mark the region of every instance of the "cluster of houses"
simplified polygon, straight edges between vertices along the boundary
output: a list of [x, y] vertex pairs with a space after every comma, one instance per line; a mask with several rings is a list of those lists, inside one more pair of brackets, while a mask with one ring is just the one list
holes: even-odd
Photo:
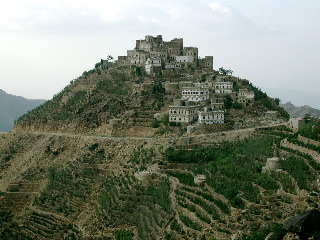
[[123, 66], [133, 65], [144, 66], [147, 74], [157, 73], [179, 69], [189, 68], [202, 69], [208, 71], [213, 71], [213, 56], [206, 56], [203, 58], [199, 58], [198, 53], [198, 47], [183, 47], [183, 38], [175, 38], [170, 41], [163, 41], [162, 35], [153, 36], [147, 35], [143, 40], [136, 40], [136, 47], [132, 50], [127, 50], [127, 56], [118, 56], [118, 59], [114, 62], [107, 60], [101, 60], [101, 69], [109, 69], [112, 65]]
[[[224, 123], [224, 99], [227, 94], [236, 102], [244, 105], [252, 103], [254, 98], [254, 93], [247, 89], [240, 89], [236, 92], [234, 92], [233, 83], [227, 76], [220, 76], [211, 81], [208, 81], [195, 83], [191, 81], [185, 81], [177, 83], [176, 86], [180, 89], [181, 95], [181, 99], [173, 99], [173, 105], [169, 106], [169, 121], [172, 122], [190, 123], [209, 124], [219, 124]], [[171, 90], [172, 88], [172, 84], [170, 84]], [[204, 105], [206, 107], [200, 107]]]
[[169, 72], [186, 69], [196, 69], [203, 72], [212, 73], [205, 81], [198, 82], [190, 81], [183, 81], [176, 83], [166, 83], [166, 92], [168, 87], [170, 87], [169, 91], [173, 89], [180, 91], [181, 99], [173, 99], [173, 105], [169, 107], [169, 122], [209, 124], [224, 123], [224, 97], [228, 95], [236, 102], [245, 105], [253, 103], [254, 93], [247, 89], [242, 89], [234, 91], [233, 83], [228, 76], [215, 76], [213, 68], [213, 56], [205, 56], [203, 59], [198, 56], [198, 47], [183, 47], [183, 38], [175, 38], [170, 41], [163, 41], [162, 35], [153, 36], [147, 35], [143, 40], [136, 40], [136, 47], [132, 50], [128, 50], [126, 56], [119, 56], [115, 62], [109, 60], [101, 60], [100, 68], [107, 69], [113, 66], [140, 66], [145, 68], [146, 73], [150, 75], [160, 73], [164, 75]]

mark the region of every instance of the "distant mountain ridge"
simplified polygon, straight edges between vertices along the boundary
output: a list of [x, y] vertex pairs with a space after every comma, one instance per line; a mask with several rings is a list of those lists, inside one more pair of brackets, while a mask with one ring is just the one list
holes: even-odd
[[19, 96], [12, 95], [5, 92], [4, 90], [0, 89], [0, 132], [6, 132], [11, 130], [14, 124], [14, 120], [21, 116], [22, 115], [36, 107], [44, 103], [46, 100], [41, 99], [33, 100], [27, 99], [23, 97]]
[[320, 110], [316, 109], [306, 105], [299, 107], [294, 105], [290, 102], [288, 102], [284, 104], [280, 104], [280, 106], [284, 108], [289, 114], [292, 117], [302, 117], [307, 114], [308, 114], [314, 117], [320, 117]]

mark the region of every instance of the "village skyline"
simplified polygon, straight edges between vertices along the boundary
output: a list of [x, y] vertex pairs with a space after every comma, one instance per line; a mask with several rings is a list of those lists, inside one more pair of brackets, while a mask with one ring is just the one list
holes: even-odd
[[[7, 3], [1, 8], [0, 33], [2, 40], [0, 63], [2, 75], [0, 88], [11, 94], [32, 98], [50, 98], [61, 90], [73, 79], [77, 78], [83, 71], [92, 69], [95, 63], [109, 55], [116, 56], [126, 54], [126, 49], [134, 48], [132, 41], [146, 35], [154, 35], [163, 34], [165, 41], [177, 37], [185, 39], [185, 46], [199, 46], [199, 56], [214, 56], [214, 70], [223, 67], [234, 70], [234, 75], [250, 80], [273, 97], [279, 97], [283, 102], [290, 101], [297, 105], [307, 104], [313, 107], [320, 108], [318, 88], [320, 88], [318, 78], [320, 74], [317, 65], [318, 42], [320, 34], [320, 30], [316, 27], [320, 20], [318, 15], [320, 4], [316, 1], [303, 2], [299, 1], [257, 1], [253, 3], [249, 1], [238, 2], [233, 0], [219, 1], [177, 1], [173, 2], [165, 1], [158, 3], [154, 1], [118, 1], [114, 3], [105, 3], [99, 0], [93, 1], [36, 1], [27, 0]], [[306, 80], [308, 84], [300, 84]]]

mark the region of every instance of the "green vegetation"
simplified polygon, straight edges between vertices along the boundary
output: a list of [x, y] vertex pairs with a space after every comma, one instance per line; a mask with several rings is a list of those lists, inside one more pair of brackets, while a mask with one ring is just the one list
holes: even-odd
[[260, 101], [263, 106], [272, 111], [278, 111], [281, 116], [286, 119], [289, 119], [290, 117], [288, 113], [282, 108], [278, 106], [278, 101], [271, 98], [264, 92], [259, 88], [258, 88], [251, 84], [253, 83], [248, 83], [248, 86], [253, 90], [255, 95], [254, 100], [256, 101]]
[[115, 235], [116, 240], [132, 240], [134, 235], [133, 232], [123, 231], [117, 231], [116, 230]]
[[134, 163], [136, 166], [140, 166], [140, 170], [142, 170], [146, 168], [147, 164], [150, 164], [155, 154], [154, 148], [152, 148], [146, 149], [141, 146], [136, 150], [134, 151], [130, 159], [130, 162]]
[[[196, 205], [198, 205], [208, 213], [213, 219], [220, 220], [220, 216], [217, 210], [214, 206], [214, 205], [208, 203], [199, 197], [183, 191], [177, 189], [176, 192], [178, 195], [183, 197], [187, 199]], [[191, 209], [190, 209], [188, 210], [195, 211]]]
[[202, 229], [200, 225], [188, 217], [183, 215], [181, 217], [180, 215], [180, 220], [188, 227], [195, 230], [201, 231]]
[[285, 161], [281, 161], [282, 166], [284, 167], [297, 182], [299, 188], [309, 190], [309, 184], [311, 180], [315, 180], [311, 177], [312, 175], [308, 166], [302, 158], [292, 156], [288, 156]]
[[10, 212], [0, 212], [0, 239], [21, 239], [30, 240], [34, 239], [30, 237], [21, 232], [20, 226], [15, 222], [13, 220], [14, 215]]
[[233, 105], [233, 100], [230, 95], [226, 95], [224, 99], [223, 100], [225, 109], [230, 109]]
[[194, 178], [191, 174], [175, 172], [167, 171], [166, 173], [169, 175], [178, 179], [180, 183], [188, 186], [196, 186], [194, 182]]
[[315, 151], [320, 154], [320, 146], [317, 146], [312, 144], [308, 144], [293, 138], [289, 138], [291, 139], [288, 139], [289, 141], [290, 142], [303, 147], [311, 150]]
[[128, 84], [127, 83], [130, 79], [128, 75], [126, 73], [119, 71], [110, 71], [110, 74], [100, 80], [97, 86], [97, 91], [104, 93], [118, 95], [127, 95], [129, 90]]
[[221, 209], [224, 213], [229, 214], [230, 212], [230, 210], [227, 204], [226, 204], [220, 200], [219, 199], [215, 199], [212, 195], [207, 192], [202, 191], [198, 190], [191, 190], [191, 189], [186, 187], [182, 187], [182, 189], [186, 191], [190, 191], [197, 195], [202, 197], [210, 202], [214, 203], [215, 205]]
[[107, 223], [111, 225], [116, 223], [120, 226], [130, 224], [138, 229], [138, 239], [155, 239], [155, 229], [159, 229], [159, 225], [161, 228], [166, 222], [164, 217], [171, 211], [171, 204], [169, 195], [170, 191], [170, 184], [168, 179], [164, 178], [155, 183], [151, 182], [147, 185], [138, 184], [134, 178], [126, 177], [120, 177], [116, 178], [111, 178], [105, 179], [105, 182], [100, 186], [99, 195], [99, 208], [97, 208], [98, 214], [107, 219]]
[[280, 224], [275, 224], [266, 228], [260, 229], [257, 230], [251, 233], [250, 236], [245, 236], [237, 240], [261, 240], [265, 239], [267, 235], [271, 232], [274, 234], [269, 238], [267, 239], [272, 240], [282, 240], [286, 233], [285, 232], [282, 228], [282, 225]]
[[200, 146], [190, 149], [178, 149], [168, 148], [165, 153], [166, 157], [169, 162], [193, 163], [205, 163], [193, 168], [200, 173], [207, 175], [207, 184], [214, 188], [214, 190], [226, 197], [234, 207], [243, 207], [243, 202], [241, 197], [253, 202], [258, 202], [259, 189], [253, 184], [257, 184], [267, 190], [277, 190], [278, 186], [275, 180], [267, 174], [261, 174], [259, 165], [264, 164], [264, 159], [273, 155], [273, 148], [274, 138], [270, 137], [264, 137], [256, 139], [248, 139], [233, 143], [225, 142], [215, 146], [206, 147]]
[[160, 81], [156, 81], [158, 82], [153, 82], [152, 85], [152, 94], [160, 95], [165, 93], [165, 89]]

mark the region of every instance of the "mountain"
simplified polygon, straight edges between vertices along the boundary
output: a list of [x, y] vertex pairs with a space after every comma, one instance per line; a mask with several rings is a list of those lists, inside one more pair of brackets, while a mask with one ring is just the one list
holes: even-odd
[[284, 108], [289, 114], [290, 116], [295, 117], [302, 117], [308, 114], [314, 117], [320, 117], [320, 110], [316, 109], [306, 105], [302, 106], [299, 107], [294, 105], [290, 102], [288, 102], [284, 104], [280, 104], [280, 106]]
[[12, 128], [14, 124], [14, 121], [22, 115], [26, 113], [36, 107], [44, 103], [47, 100], [31, 100], [18, 96], [12, 95], [7, 93], [1, 89], [0, 90], [0, 132], [4, 132], [11, 131]]
[[[279, 240], [291, 230], [281, 228], [285, 220], [310, 208], [317, 208], [319, 201], [319, 185], [320, 159], [318, 138], [320, 131], [319, 125], [310, 126], [297, 134], [285, 125], [289, 115], [277, 104], [279, 99], [273, 99], [246, 80], [230, 75], [233, 71], [224, 69], [212, 70], [212, 57], [198, 58], [196, 47], [183, 48], [183, 39], [175, 39], [169, 42], [162, 42], [162, 35], [155, 37], [147, 36], [145, 40], [137, 41], [135, 49], [128, 51], [128, 56], [120, 56], [116, 62], [103, 60], [74, 80], [52, 99], [25, 114], [18, 119], [12, 133], [0, 133], [0, 239], [63, 239], [67, 240], [106, 239], [124, 240], [139, 239], [267, 239]], [[210, 117], [219, 116], [218, 121], [213, 124], [200, 122]], [[159, 56], [150, 59], [150, 54]], [[178, 58], [181, 62], [171, 62]], [[195, 101], [184, 101], [190, 98]]]

